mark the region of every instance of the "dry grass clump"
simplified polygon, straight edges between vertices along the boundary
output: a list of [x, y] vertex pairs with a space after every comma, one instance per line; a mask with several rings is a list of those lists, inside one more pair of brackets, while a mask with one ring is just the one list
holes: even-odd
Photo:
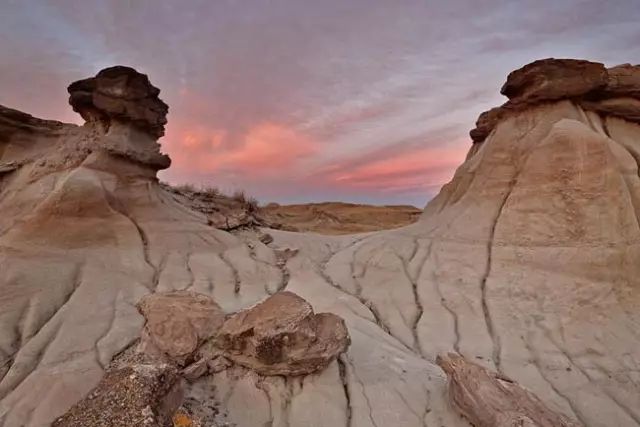
[[225, 198], [230, 199], [242, 205], [248, 212], [256, 212], [259, 207], [259, 202], [254, 196], [248, 196], [244, 190], [236, 190], [230, 195], [225, 194], [217, 187], [210, 185], [202, 185], [199, 187], [191, 183], [186, 183], [173, 186], [163, 182], [162, 184], [172, 188], [178, 192], [191, 194], [195, 196], [202, 196], [207, 199], [216, 198]]
[[[180, 185], [172, 186], [172, 187], [180, 192], [188, 192], [192, 193], [197, 192], [196, 186], [190, 183], [185, 183]], [[167, 185], [171, 185], [166, 183], [165, 183]]]
[[251, 196], [248, 198], [244, 190], [235, 190], [231, 198], [242, 204], [250, 212], [254, 212], [258, 209], [259, 203], [256, 198]]
[[202, 187], [201, 185], [199, 192], [203, 193], [208, 196], [214, 197], [215, 196], [221, 196], [223, 195], [221, 191], [217, 187], [209, 185], [203, 185]]

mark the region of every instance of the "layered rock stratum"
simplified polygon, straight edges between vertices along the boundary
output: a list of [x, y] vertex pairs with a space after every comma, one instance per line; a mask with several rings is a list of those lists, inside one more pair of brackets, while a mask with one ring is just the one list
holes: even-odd
[[[500, 421], [501, 425], [539, 425], [533, 412], [487, 413], [488, 407], [472, 408], [479, 399], [452, 401], [452, 395], [482, 381], [506, 403], [522, 395], [536, 409], [572, 426], [640, 426], [640, 262], [640, 177], [639, 72], [637, 66], [605, 67], [594, 62], [548, 59], [531, 64], [511, 73], [503, 89], [510, 101], [479, 118], [467, 159], [413, 225], [388, 231], [331, 237], [269, 229], [268, 245], [250, 233], [233, 234], [215, 227], [205, 214], [180, 202], [156, 180], [157, 171], [170, 165], [157, 144], [166, 112], [149, 80], [121, 67], [70, 87], [72, 105], [88, 120], [82, 127], [43, 120], [6, 108], [0, 109], [0, 422], [5, 426], [45, 426], [58, 419], [72, 423], [93, 389], [100, 402], [118, 371], [114, 361], [138, 345], [145, 321], [136, 307], [145, 296], [159, 292], [188, 291], [208, 296], [226, 313], [239, 313], [280, 291], [294, 292], [318, 313], [327, 312], [343, 318], [351, 341], [348, 350], [315, 374], [266, 376], [247, 365], [214, 362], [205, 375], [192, 375], [184, 391], [184, 405], [207, 426], [223, 421], [236, 426], [468, 426], [470, 422]], [[129, 406], [155, 405], [153, 397], [143, 394]], [[458, 353], [465, 358], [438, 359], [447, 373], [435, 364], [438, 354]], [[471, 366], [469, 385], [455, 368]]]

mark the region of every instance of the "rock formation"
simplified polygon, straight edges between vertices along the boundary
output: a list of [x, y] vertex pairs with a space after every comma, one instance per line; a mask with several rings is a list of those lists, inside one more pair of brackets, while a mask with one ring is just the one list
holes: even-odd
[[168, 106], [158, 97], [160, 90], [152, 85], [147, 76], [129, 67], [116, 66], [102, 70], [94, 77], [74, 82], [68, 88], [70, 105], [88, 122], [102, 122], [107, 128], [114, 123], [131, 124], [140, 130], [157, 138], [164, 135], [164, 126], [167, 122]]
[[185, 405], [207, 418], [207, 401], [230, 423], [244, 426], [468, 426], [449, 401], [446, 375], [435, 363], [436, 355], [452, 351], [523, 386], [549, 410], [589, 427], [640, 426], [640, 313], [640, 263], [640, 181], [638, 170], [640, 127], [636, 119], [638, 66], [608, 67], [581, 62], [544, 60], [511, 75], [505, 90], [512, 100], [482, 116], [466, 161], [424, 210], [419, 222], [399, 229], [358, 235], [326, 236], [266, 229], [272, 240], [225, 232], [210, 225], [207, 215], [185, 206], [157, 182], [156, 171], [168, 164], [156, 141], [159, 120], [140, 121], [146, 108], [124, 111], [97, 97], [78, 103], [91, 112], [82, 127], [41, 120], [6, 108], [0, 109], [0, 424], [8, 427], [49, 425], [98, 386], [114, 356], [137, 341], [145, 321], [135, 307], [146, 294], [183, 290], [211, 296], [226, 313], [238, 312], [280, 291], [295, 292], [318, 312], [333, 313], [343, 318], [352, 343], [346, 352], [316, 374], [296, 376], [266, 376], [242, 365], [227, 366], [221, 357], [206, 365], [209, 375], [193, 375], [185, 390]]
[[603, 64], [582, 60], [550, 58], [536, 61], [510, 73], [500, 92], [510, 99], [504, 104], [481, 114], [474, 129], [469, 132], [473, 142], [483, 142], [499, 122], [508, 116], [521, 112], [543, 103], [565, 100], [571, 100], [586, 111], [594, 111], [605, 116], [612, 116], [621, 118], [631, 122], [640, 123], [640, 65], [625, 64], [607, 69]]

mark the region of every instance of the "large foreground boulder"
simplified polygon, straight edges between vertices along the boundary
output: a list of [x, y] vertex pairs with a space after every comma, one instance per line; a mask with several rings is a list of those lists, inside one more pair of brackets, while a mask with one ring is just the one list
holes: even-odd
[[224, 321], [225, 315], [220, 306], [209, 296], [187, 291], [170, 291], [172, 292], [157, 293], [146, 296], [137, 304], [137, 308], [146, 320], [138, 350], [149, 355], [164, 355], [181, 365], [190, 360], [203, 341], [214, 336]]
[[292, 292], [279, 292], [253, 307], [235, 314], [227, 320], [220, 330], [215, 342], [216, 346], [222, 350], [227, 357], [237, 363], [264, 375], [283, 375], [290, 376], [314, 373], [324, 368], [350, 345], [350, 338], [344, 321], [339, 317], [330, 313], [315, 314], [310, 304]]

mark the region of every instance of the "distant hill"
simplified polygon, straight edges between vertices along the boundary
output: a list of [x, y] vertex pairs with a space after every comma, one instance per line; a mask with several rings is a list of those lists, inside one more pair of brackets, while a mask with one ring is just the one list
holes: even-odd
[[380, 206], [334, 202], [283, 205], [273, 203], [259, 209], [267, 222], [273, 224], [281, 224], [282, 229], [293, 231], [305, 231], [326, 234], [345, 234], [367, 232], [401, 227], [416, 222], [423, 211], [413, 206], [405, 205], [394, 205]]

